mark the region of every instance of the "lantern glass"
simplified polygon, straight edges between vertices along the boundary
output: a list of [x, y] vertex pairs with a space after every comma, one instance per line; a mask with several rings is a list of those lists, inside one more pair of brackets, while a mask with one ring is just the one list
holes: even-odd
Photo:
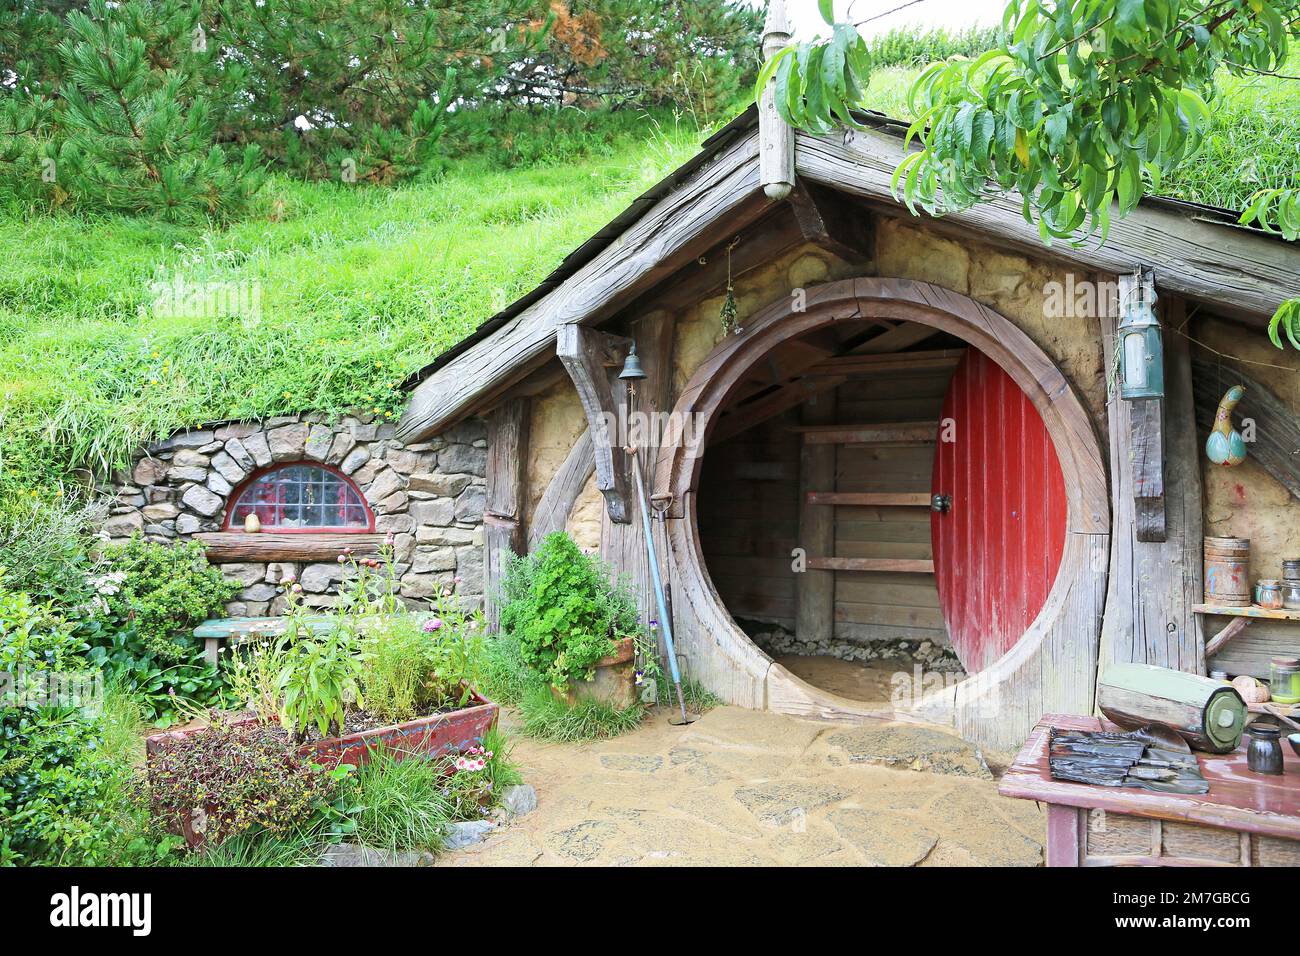
[[1126, 388], [1144, 388], [1147, 384], [1147, 357], [1145, 345], [1145, 337], [1142, 331], [1128, 332], [1124, 337], [1123, 360], [1124, 384]]

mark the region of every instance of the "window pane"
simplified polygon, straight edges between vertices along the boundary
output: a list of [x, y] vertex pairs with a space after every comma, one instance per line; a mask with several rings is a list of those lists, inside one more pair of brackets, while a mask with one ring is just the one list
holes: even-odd
[[350, 482], [325, 469], [307, 465], [290, 465], [260, 477], [242, 492], [231, 513], [231, 523], [241, 524], [249, 514], [256, 513], [264, 529], [323, 528], [366, 529], [369, 524], [369, 516], [358, 492]]

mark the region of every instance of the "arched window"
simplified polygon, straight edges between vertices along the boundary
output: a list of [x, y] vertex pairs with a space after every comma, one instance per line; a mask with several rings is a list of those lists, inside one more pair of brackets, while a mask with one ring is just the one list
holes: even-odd
[[257, 514], [263, 531], [321, 531], [370, 532], [373, 527], [372, 515], [357, 487], [347, 478], [328, 467], [313, 463], [297, 463], [276, 467], [254, 478], [239, 489], [228, 512], [227, 527], [240, 530], [249, 514]]

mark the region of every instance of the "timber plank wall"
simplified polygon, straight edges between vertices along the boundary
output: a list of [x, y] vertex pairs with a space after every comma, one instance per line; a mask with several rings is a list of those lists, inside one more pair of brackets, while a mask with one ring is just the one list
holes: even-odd
[[[716, 588], [733, 616], [795, 630], [795, 581], [791, 553], [799, 544], [800, 408], [794, 408], [707, 450], [700, 482], [699, 517], [704, 558]], [[851, 644], [894, 639], [948, 644], [933, 573], [835, 571], [833, 637]], [[849, 381], [835, 390], [836, 424], [861, 425], [903, 421], [937, 421], [952, 368], [917, 371], [898, 370]], [[834, 557], [932, 560], [929, 510], [912, 507], [834, 506]], [[934, 444], [880, 445], [847, 444], [836, 447], [835, 486], [822, 491], [930, 494]]]

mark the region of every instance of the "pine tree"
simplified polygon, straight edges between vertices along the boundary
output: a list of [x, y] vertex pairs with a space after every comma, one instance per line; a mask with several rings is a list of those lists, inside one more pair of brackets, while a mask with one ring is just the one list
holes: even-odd
[[228, 163], [224, 151], [213, 143], [214, 127], [201, 75], [211, 55], [202, 34], [198, 32], [198, 4], [133, 0], [111, 10], [104, 0], [92, 0], [88, 14], [73, 10], [67, 17], [69, 35], [57, 48], [66, 72], [60, 121], [67, 138], [64, 154], [73, 174], [72, 187], [80, 201], [93, 203], [97, 208], [129, 212], [157, 212], [170, 218], [225, 217], [240, 214], [262, 181], [257, 150], [250, 146], [240, 151], [235, 163]]
[[16, 64], [15, 73], [25, 79], [0, 107], [0, 131], [10, 134], [0, 158], [12, 172], [12, 191], [22, 198], [82, 210], [157, 214], [172, 219], [229, 218], [241, 214], [265, 178], [256, 147], [241, 148], [232, 163], [215, 141], [205, 75], [214, 57], [199, 28], [200, 5], [179, 0], [134, 0], [111, 6], [104, 0], [91, 0], [86, 10], [70, 9], [62, 21], [66, 34], [43, 64]]

